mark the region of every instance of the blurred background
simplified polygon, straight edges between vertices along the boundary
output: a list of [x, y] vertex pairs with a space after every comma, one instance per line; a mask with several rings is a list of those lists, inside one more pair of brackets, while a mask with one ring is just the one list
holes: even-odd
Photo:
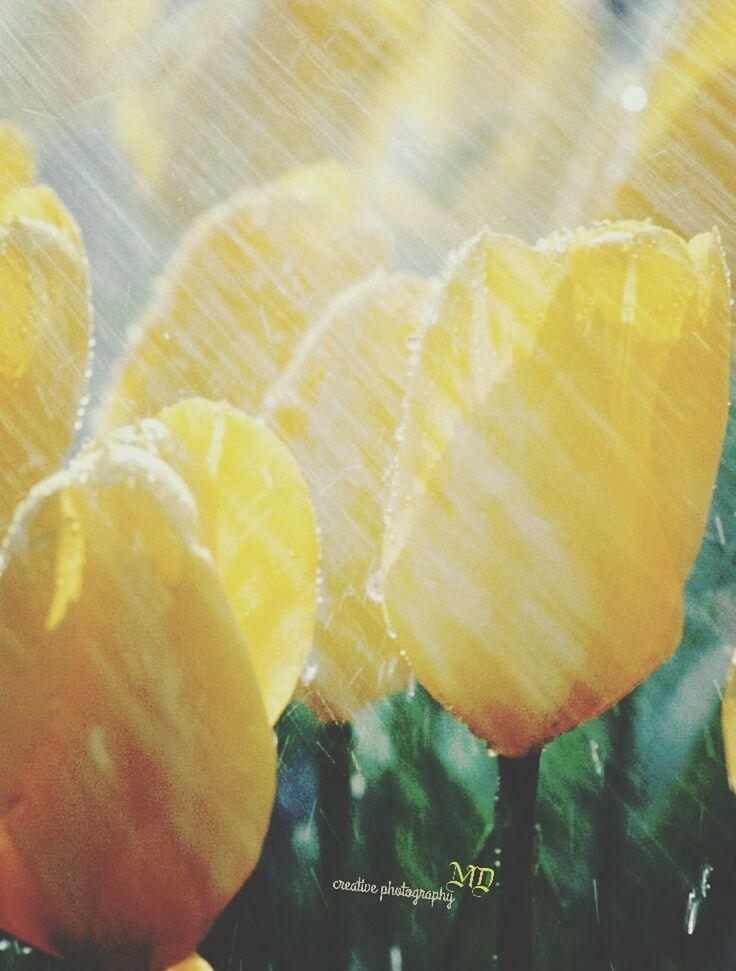
[[[296, 164], [334, 155], [354, 169], [370, 201], [393, 229], [398, 267], [431, 275], [451, 251], [481, 224], [533, 240], [554, 230], [622, 212], [637, 216], [645, 198], [652, 213], [689, 233], [719, 223], [729, 251], [736, 204], [724, 170], [733, 163], [731, 69], [736, 63], [736, 36], [726, 30], [702, 41], [696, 62], [706, 80], [714, 70], [724, 86], [677, 102], [696, 128], [665, 132], [667, 70], [700, 77], [686, 56], [702, 35], [699, 14], [729, 19], [729, 5], [668, 0], [343, 0], [0, 0], [0, 116], [23, 126], [39, 147], [40, 179], [54, 187], [80, 224], [91, 267], [97, 341], [92, 384], [93, 407], [121, 350], [126, 333], [151, 297], [153, 286], [190, 220], [243, 185], [259, 186]], [[535, 969], [724, 971], [736, 967], [736, 808], [726, 782], [719, 703], [736, 633], [736, 434], [731, 422], [707, 533], [688, 587], [685, 636], [676, 656], [612, 712], [552, 742], [542, 756], [539, 811], [540, 864], [535, 879]], [[334, 878], [437, 889], [451, 878], [450, 862], [496, 866], [492, 816], [498, 775], [493, 754], [412, 682], [406, 690], [355, 713], [348, 728], [322, 724], [302, 702], [292, 702], [278, 725], [280, 764], [278, 799], [260, 866], [214, 928], [201, 950], [217, 971], [436, 971], [493, 967], [496, 895], [456, 894], [453, 906], [333, 891]], [[658, 134], [680, 140], [684, 161], [678, 172], [637, 174], [639, 145]], [[38, 971], [62, 965], [0, 935], [0, 971]], [[723, 162], [698, 149], [701, 123], [718, 129]], [[654, 105], [660, 113], [643, 135], [641, 125]]]

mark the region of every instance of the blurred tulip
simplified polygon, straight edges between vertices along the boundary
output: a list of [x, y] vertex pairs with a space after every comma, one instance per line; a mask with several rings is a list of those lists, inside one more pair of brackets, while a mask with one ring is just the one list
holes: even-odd
[[437, 311], [423, 335], [407, 399], [384, 551], [385, 595], [390, 619], [424, 686], [500, 753], [519, 756], [614, 704], [670, 656], [682, 636], [682, 590], [700, 542], [722, 443], [728, 402], [729, 310], [727, 277], [717, 238], [706, 233], [688, 242], [652, 225], [622, 222], [555, 236], [534, 246], [483, 231], [450, 260]]
[[315, 652], [306, 671], [302, 695], [317, 713], [326, 719], [349, 720], [360, 708], [404, 684], [409, 671], [387, 629], [375, 587], [379, 566], [388, 469], [396, 448], [395, 433], [399, 420], [411, 348], [434, 288], [418, 277], [380, 272], [339, 294], [307, 335], [291, 363], [265, 399], [265, 416], [293, 450], [303, 469], [314, 499], [322, 540], [322, 599], [315, 639]]
[[10, 126], [0, 126], [0, 351], [0, 534], [4, 532], [14, 509], [32, 485], [59, 466], [71, 444], [77, 413], [87, 380], [90, 353], [91, 313], [89, 303], [87, 262], [74, 220], [48, 187], [35, 185], [35, 160], [32, 147], [21, 133]]
[[615, 202], [607, 209], [634, 218], [649, 217], [686, 235], [704, 226], [716, 225], [722, 233], [726, 252], [732, 260], [736, 255], [736, 172], [733, 161], [733, 146], [736, 129], [736, 8], [727, 0], [707, 0], [703, 2], [687, 1], [670, 29], [670, 44], [656, 63], [647, 94], [648, 104], [640, 114], [640, 123]]
[[574, 151], [595, 114], [596, 93], [603, 64], [603, 35], [608, 22], [603, 5], [596, 0], [440, 0], [432, 6], [428, 27], [396, 75], [379, 89], [353, 154], [376, 198], [401, 234], [410, 236], [417, 247], [443, 252], [483, 225], [535, 237], [559, 224], [551, 215], [560, 209], [575, 163]]
[[264, 392], [279, 376], [306, 331], [336, 292], [359, 279], [386, 259], [391, 248], [384, 229], [361, 202], [357, 182], [337, 162], [323, 162], [291, 172], [262, 190], [242, 192], [201, 218], [188, 233], [158, 286], [150, 307], [133, 334], [100, 416], [102, 428], [116, 427], [138, 417], [155, 415], [163, 406], [193, 395], [225, 400], [249, 412], [258, 411]]
[[[121, 77], [127, 61], [140, 42], [142, 34], [152, 22], [158, 10], [165, 6], [166, 0], [71, 0], [7, 0], [3, 5], [3, 29], [10, 42], [0, 61], [0, 85], [3, 92], [3, 111], [22, 118], [54, 124], [70, 111], [81, 108], [113, 89]], [[17, 56], [17, 48], [22, 49], [22, 56]]]
[[129, 79], [115, 101], [115, 128], [137, 171], [171, 209], [186, 216], [224, 197], [241, 185], [271, 179], [292, 167], [328, 156], [344, 156], [351, 135], [376, 84], [393, 73], [420, 28], [425, 0], [196, 0], [164, 19], [148, 37]]

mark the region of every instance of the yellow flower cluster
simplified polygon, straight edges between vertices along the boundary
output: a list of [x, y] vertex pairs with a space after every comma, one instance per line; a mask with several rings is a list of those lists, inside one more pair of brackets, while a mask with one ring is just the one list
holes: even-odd
[[[396, 269], [391, 242], [409, 221], [432, 253], [484, 223], [533, 235], [552, 188], [581, 180], [574, 160], [601, 29], [589, 1], [506, 4], [500, 0], [256, 2], [197, 0], [169, 14], [153, 3], [136, 4], [137, 30], [152, 29], [152, 41], [114, 94], [115, 130], [143, 178], [182, 213], [216, 201], [186, 232], [135, 329], [96, 414], [95, 437], [68, 458], [85, 398], [91, 339], [87, 267], [80, 231], [50, 188], [35, 185], [34, 152], [14, 127], [0, 127], [0, 529], [0, 683], [13, 704], [0, 706], [0, 926], [51, 953], [109, 968], [160, 971], [187, 957], [258, 860], [277, 785], [273, 726], [296, 690], [322, 718], [342, 720], [416, 675], [428, 690], [499, 752], [518, 756], [615, 704], [673, 652], [682, 633], [683, 587], [700, 544], [726, 425], [730, 349], [728, 273], [713, 222], [724, 222], [712, 188], [731, 183], [711, 124], [704, 143], [691, 108], [704, 98], [718, 116], [731, 106], [721, 83], [736, 54], [714, 40], [718, 19], [689, 20], [651, 90], [656, 113], [590, 211], [636, 216], [548, 236], [534, 245], [481, 228], [450, 256], [435, 279]], [[576, 40], [578, 63], [548, 39], [551, 30]], [[430, 166], [406, 167], [407, 143]], [[180, 971], [201, 971], [202, 959], [188, 958]], [[495, 91], [487, 107], [467, 95]], [[510, 99], [495, 96], [523, 77]], [[736, 720], [723, 709], [727, 735]]]

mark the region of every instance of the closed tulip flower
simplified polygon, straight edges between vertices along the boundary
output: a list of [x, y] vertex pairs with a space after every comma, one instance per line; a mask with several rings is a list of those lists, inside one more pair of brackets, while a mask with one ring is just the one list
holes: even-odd
[[[186, 957], [256, 864], [268, 824], [276, 784], [275, 743], [271, 728], [293, 691], [310, 643], [316, 603], [316, 531], [306, 488], [293, 459], [271, 432], [227, 407], [194, 400], [87, 447], [62, 471], [36, 486], [15, 513], [0, 566], [0, 670], [4, 689], [15, 704], [1, 706], [0, 743], [4, 772], [0, 794], [0, 925], [36, 946], [86, 966], [155, 971]], [[257, 470], [233, 482], [233, 454]]]
[[305, 674], [304, 698], [319, 715], [341, 721], [349, 720], [357, 710], [405, 684], [409, 671], [387, 627], [378, 595], [381, 542], [387, 490], [386, 476], [396, 448], [395, 436], [406, 386], [410, 350], [433, 292], [432, 284], [420, 278], [380, 271], [336, 297], [317, 326], [310, 331], [287, 370], [265, 398], [265, 417], [292, 449], [302, 466], [313, 496], [322, 537], [322, 600], [315, 637], [315, 654]]
[[612, 706], [670, 656], [681, 639], [684, 586], [701, 539], [722, 443], [728, 400], [729, 334], [728, 280], [717, 236], [705, 233], [689, 241], [647, 223], [620, 222], [553, 236], [535, 246], [482, 231], [449, 262], [437, 311], [425, 331], [407, 398], [384, 552], [385, 596], [391, 622], [426, 688], [500, 753], [517, 757]]
[[182, 480], [161, 460], [135, 447], [100, 447], [36, 488], [15, 516], [0, 575], [1, 669], [4, 695], [15, 703], [2, 705], [0, 733], [4, 769], [0, 794], [0, 924], [26, 941], [86, 967], [160, 969], [192, 952], [211, 922], [256, 863], [267, 826], [275, 788], [275, 748], [251, 662], [210, 557], [197, 541], [198, 509]]

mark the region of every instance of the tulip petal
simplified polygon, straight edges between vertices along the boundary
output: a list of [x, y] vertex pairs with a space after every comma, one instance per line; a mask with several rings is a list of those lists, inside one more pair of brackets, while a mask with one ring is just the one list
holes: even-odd
[[339, 289], [359, 278], [388, 255], [388, 241], [381, 227], [360, 203], [357, 184], [337, 162], [325, 162], [294, 171], [261, 191], [246, 191], [208, 213], [190, 231], [161, 281], [150, 309], [132, 335], [129, 348], [101, 415], [102, 423], [107, 429], [149, 415], [184, 397], [201, 396], [225, 400], [247, 411], [256, 411], [267, 387], [278, 377], [313, 318]]
[[406, 383], [411, 347], [434, 290], [430, 283], [407, 275], [378, 273], [336, 297], [319, 323], [308, 334], [287, 371], [266, 398], [266, 417], [295, 452], [313, 494], [323, 542], [321, 607], [315, 640], [316, 656], [307, 676], [306, 699], [319, 714], [344, 721], [373, 700], [401, 686], [408, 673], [386, 628], [378, 591], [373, 588], [378, 575], [387, 472], [395, 450], [395, 437]]
[[404, 408], [399, 459], [392, 478], [388, 528], [384, 540], [384, 570], [389, 570], [399, 549], [405, 544], [413, 511], [460, 424], [485, 397], [490, 387], [512, 366], [517, 356], [530, 353], [563, 271], [557, 262], [512, 237], [480, 234], [450, 260], [435, 318], [422, 334], [421, 350]]
[[[679, 531], [684, 514], [659, 514], [662, 463], [673, 454], [657, 437], [675, 402], [673, 357], [694, 331], [725, 331], [727, 301], [685, 243], [673, 234], [645, 224], [620, 223], [552, 238], [534, 247], [483, 233], [452, 263], [435, 318], [429, 325], [407, 401], [407, 419], [395, 478], [385, 550], [387, 607], [398, 634], [425, 686], [497, 750], [516, 756], [611, 706], [672, 654], [681, 634], [683, 585], [692, 562], [692, 538], [703, 525], [708, 490], [697, 492], [698, 508], [689, 508], [686, 542]], [[721, 358], [703, 359], [708, 369], [697, 374], [702, 383], [713, 381], [721, 419], [689, 440], [688, 466], [703, 464], [700, 482], [713, 485], [728, 393]], [[470, 347], [475, 333], [476, 363], [452, 346]], [[504, 258], [511, 265], [498, 282], [493, 270]], [[695, 393], [690, 382], [682, 404]]]
[[182, 444], [208, 468], [214, 487], [214, 515], [217, 567], [238, 626], [248, 644], [270, 724], [274, 724], [292, 696], [312, 643], [317, 603], [318, 536], [310, 497], [297, 462], [277, 437], [263, 425], [227, 405], [194, 398], [163, 410], [158, 418]]
[[29, 186], [35, 181], [36, 169], [36, 160], [34, 148], [30, 141], [22, 131], [14, 126], [4, 123], [0, 123], [0, 202], [5, 194], [19, 188]]
[[91, 313], [89, 303], [87, 266], [74, 222], [49, 189], [18, 187], [0, 198], [0, 344], [0, 510], [0, 531], [6, 528], [13, 510], [29, 488], [61, 464], [71, 442], [86, 380], [90, 349]]
[[0, 198], [0, 223], [6, 223], [16, 219], [24, 219], [38, 221], [56, 229], [69, 245], [82, 255], [83, 249], [79, 229], [68, 211], [59, 201], [53, 190], [46, 186], [19, 186]]
[[714, 471], [717, 467], [727, 420], [729, 372], [731, 355], [729, 281], [718, 233], [695, 236], [688, 245], [699, 280], [698, 291], [689, 310], [680, 337], [671, 348], [660, 379], [653, 440], [653, 468], [659, 518], [673, 544], [673, 555], [678, 559], [680, 573], [686, 577], [701, 542], [714, 485]]
[[[255, 865], [267, 827], [275, 789], [275, 748], [250, 660], [209, 555], [198, 542], [198, 513], [192, 492], [164, 461], [136, 446], [111, 445], [89, 450], [65, 471], [37, 486], [17, 511], [3, 554], [0, 576], [0, 639], [0, 762], [0, 923], [9, 931], [80, 966], [149, 971], [165, 968], [191, 953], [213, 919]], [[59, 589], [67, 589], [63, 610], [57, 606]]]

